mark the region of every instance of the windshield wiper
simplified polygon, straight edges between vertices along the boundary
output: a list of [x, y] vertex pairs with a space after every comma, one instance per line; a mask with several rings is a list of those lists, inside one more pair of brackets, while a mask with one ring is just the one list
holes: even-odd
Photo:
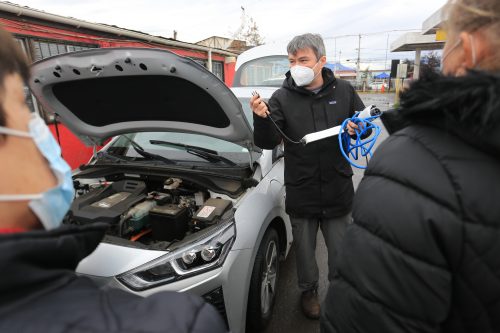
[[140, 155], [147, 159], [161, 161], [165, 163], [166, 164], [176, 164], [175, 162], [163, 156], [152, 153], [146, 151], [136, 142], [125, 135], [122, 135], [122, 137], [126, 138], [131, 144], [134, 150]]
[[109, 151], [100, 151], [96, 153], [97, 160], [107, 159], [110, 160], [114, 162], [120, 162], [127, 161], [127, 162], [131, 161], [131, 160], [121, 155], [116, 154], [108, 152]]
[[166, 141], [158, 140], [149, 140], [150, 144], [184, 149], [186, 152], [204, 159], [212, 163], [222, 162], [228, 165], [233, 166], [237, 166], [236, 163], [222, 156], [218, 155], [217, 151], [201, 147], [194, 146], [178, 143]]

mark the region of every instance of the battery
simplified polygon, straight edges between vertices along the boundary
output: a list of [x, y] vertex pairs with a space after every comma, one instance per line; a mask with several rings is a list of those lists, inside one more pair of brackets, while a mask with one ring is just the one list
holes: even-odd
[[179, 207], [173, 203], [160, 206], [156, 206], [149, 211], [149, 216], [152, 229], [152, 236], [154, 240], [161, 241], [165, 241], [182, 240], [184, 237], [188, 228], [188, 222], [189, 218], [188, 209], [185, 207]]

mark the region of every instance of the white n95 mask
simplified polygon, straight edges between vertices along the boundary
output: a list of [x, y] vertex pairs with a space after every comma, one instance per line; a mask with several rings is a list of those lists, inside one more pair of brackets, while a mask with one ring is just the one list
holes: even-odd
[[29, 132], [22, 131], [0, 126], [0, 134], [4, 134], [21, 137], [30, 138], [34, 141], [38, 149], [48, 162], [51, 170], [57, 178], [58, 185], [42, 193], [36, 194], [0, 194], [0, 201], [25, 201], [29, 200], [29, 207], [39, 219], [46, 230], [54, 229], [60, 226], [65, 215], [69, 209], [74, 197], [74, 191], [70, 167], [61, 156], [61, 150], [44, 121], [37, 114], [33, 114], [29, 124]]
[[317, 74], [315, 75], [313, 70], [319, 62], [319, 61], [314, 65], [313, 69], [306, 66], [296, 65], [291, 67], [290, 70], [291, 75], [296, 85], [301, 87], [309, 85], [314, 79], [317, 75], [321, 73], [321, 71]]

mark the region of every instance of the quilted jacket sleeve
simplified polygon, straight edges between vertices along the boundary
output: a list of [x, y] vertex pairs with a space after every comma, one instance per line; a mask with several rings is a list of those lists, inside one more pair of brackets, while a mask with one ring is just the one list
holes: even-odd
[[[170, 292], [168, 291], [157, 293], [145, 298], [138, 298], [119, 290], [111, 290], [107, 295], [109, 299], [107, 303], [110, 307], [108, 312], [114, 312], [113, 316], [118, 322], [119, 332], [136, 332], [153, 333], [168, 332], [191, 333], [222, 333], [227, 332], [226, 325], [221, 316], [212, 305], [205, 302], [201, 297], [187, 293]], [[115, 330], [108, 329], [108, 333]]]
[[[441, 165], [422, 145], [412, 138], [402, 134], [391, 136], [378, 150], [357, 191], [353, 211], [353, 224], [348, 227], [339, 256], [337, 269], [323, 307], [322, 332], [440, 332], [440, 326], [449, 314], [452, 290], [452, 268], [457, 262], [462, 242], [459, 209], [454, 203], [455, 196], [453, 187]], [[448, 202], [440, 198], [452, 198]]]

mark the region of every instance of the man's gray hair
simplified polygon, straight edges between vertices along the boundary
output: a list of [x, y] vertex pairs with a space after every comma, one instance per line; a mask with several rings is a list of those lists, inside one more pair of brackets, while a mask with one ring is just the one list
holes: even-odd
[[305, 33], [307, 34], [300, 35], [293, 38], [288, 44], [287, 49], [288, 54], [295, 55], [299, 49], [300, 50], [307, 48], [311, 48], [315, 54], [318, 61], [322, 56], [326, 56], [325, 46], [322, 38], [320, 34]]

